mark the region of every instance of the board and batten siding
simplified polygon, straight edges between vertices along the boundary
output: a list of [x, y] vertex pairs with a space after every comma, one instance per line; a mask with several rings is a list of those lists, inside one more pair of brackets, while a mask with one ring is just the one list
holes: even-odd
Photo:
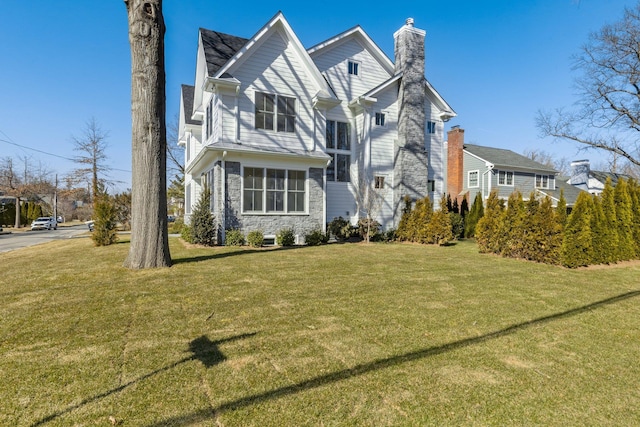
[[[312, 150], [314, 146], [314, 114], [312, 99], [316, 92], [316, 85], [308, 74], [304, 65], [299, 59], [293, 47], [278, 31], [274, 31], [262, 44], [258, 50], [239, 65], [237, 69], [230, 69], [230, 73], [241, 82], [241, 89], [237, 99], [240, 117], [238, 141], [249, 145], [270, 147], [274, 146], [297, 150]], [[255, 92], [260, 92], [296, 98], [296, 130], [292, 133], [255, 129]], [[225, 108], [230, 112], [235, 111], [235, 105], [225, 98]]]

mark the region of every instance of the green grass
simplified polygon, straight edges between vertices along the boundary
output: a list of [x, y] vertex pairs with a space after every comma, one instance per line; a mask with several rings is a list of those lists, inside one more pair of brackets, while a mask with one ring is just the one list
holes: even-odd
[[345, 244], [278, 250], [226, 248], [186, 248], [176, 239], [171, 240], [173, 268], [132, 272], [121, 267], [129, 247], [128, 242], [97, 248], [87, 239], [73, 239], [0, 254], [0, 426], [112, 425], [109, 417], [126, 426], [246, 426], [355, 425], [359, 426], [434, 425], [636, 425], [640, 423], [640, 264], [573, 270], [478, 254], [474, 242], [462, 242], [449, 247], [390, 244]]

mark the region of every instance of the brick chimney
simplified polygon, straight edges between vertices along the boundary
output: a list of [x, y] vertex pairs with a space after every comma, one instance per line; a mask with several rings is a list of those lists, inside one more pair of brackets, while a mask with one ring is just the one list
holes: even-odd
[[415, 200], [425, 197], [428, 193], [428, 155], [425, 149], [426, 103], [425, 86], [425, 31], [414, 27], [414, 20], [409, 17], [404, 25], [394, 34], [395, 70], [396, 74], [402, 73], [398, 97], [398, 145], [395, 158], [394, 173], [394, 179], [397, 191], [393, 191], [395, 208], [394, 222], [396, 227], [400, 219], [403, 205], [401, 200], [407, 195]]
[[[463, 166], [464, 132], [465, 131], [458, 126], [453, 126], [447, 133], [448, 140], [447, 149], [447, 192], [452, 198], [458, 198], [458, 203], [462, 203], [462, 197], [458, 196], [464, 187]], [[468, 204], [473, 201], [468, 200]]]

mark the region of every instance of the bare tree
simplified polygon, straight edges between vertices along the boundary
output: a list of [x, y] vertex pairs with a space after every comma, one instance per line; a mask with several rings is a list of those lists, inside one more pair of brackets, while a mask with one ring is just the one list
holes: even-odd
[[523, 153], [524, 156], [528, 158], [544, 165], [548, 167], [552, 168], [565, 175], [569, 174], [570, 170], [570, 162], [564, 157], [558, 158], [547, 152], [543, 150], [537, 149], [532, 149], [530, 150], [525, 150]]
[[167, 124], [167, 177], [171, 176], [174, 178], [169, 178], [169, 185], [167, 190], [168, 210], [178, 215], [183, 215], [184, 211], [184, 182], [185, 176], [184, 153], [184, 149], [178, 145], [179, 137], [179, 118], [176, 114], [173, 119]]
[[131, 243], [129, 253], [124, 263], [125, 267], [136, 269], [171, 266], [171, 260], [168, 243], [166, 193], [166, 155], [165, 87], [164, 41], [165, 27], [162, 11], [162, 0], [123, 0], [127, 8], [131, 61], [132, 157], [132, 182]]
[[106, 183], [105, 176], [111, 168], [106, 164], [107, 157], [106, 150], [108, 146], [107, 140], [108, 136], [108, 132], [102, 130], [95, 118], [91, 118], [86, 122], [85, 127], [80, 136], [72, 136], [73, 147], [75, 151], [80, 152], [80, 154], [74, 157], [74, 161], [81, 166], [73, 170], [72, 175], [78, 183], [85, 180], [90, 184], [92, 199], [98, 192], [100, 182]]
[[358, 212], [364, 214], [366, 221], [366, 234], [365, 239], [367, 243], [370, 241], [372, 223], [376, 220], [377, 216], [383, 207], [386, 191], [383, 177], [375, 178], [370, 173], [364, 172], [358, 175], [351, 173], [351, 182], [356, 200]]
[[625, 10], [622, 20], [611, 25], [606, 25], [598, 33], [593, 33], [577, 58], [575, 68], [583, 72], [576, 82], [580, 92], [577, 111], [558, 109], [553, 112], [539, 112], [537, 116], [537, 124], [542, 136], [550, 136], [584, 145], [584, 149], [598, 149], [613, 153], [636, 167], [640, 166], [639, 138], [640, 126], [640, 110], [637, 106], [640, 102], [640, 3], [633, 8]]

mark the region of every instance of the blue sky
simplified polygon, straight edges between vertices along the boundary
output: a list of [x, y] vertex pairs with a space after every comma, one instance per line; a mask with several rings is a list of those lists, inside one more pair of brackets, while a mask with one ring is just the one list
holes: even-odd
[[[358, 24], [363, 28], [389, 57], [393, 59], [393, 33], [410, 17], [414, 17], [416, 27], [426, 30], [426, 76], [459, 115], [444, 126], [460, 125], [465, 131], [466, 142], [509, 149], [521, 153], [525, 150], [540, 149], [569, 160], [589, 158], [595, 166], [606, 156], [595, 152], [578, 152], [578, 146], [540, 139], [534, 122], [537, 110], [571, 106], [576, 100], [571, 59], [587, 41], [590, 33], [621, 18], [625, 7], [632, 7], [636, 1], [614, 0], [514, 0], [388, 1], [351, 2], [328, 0], [321, 2], [281, 1], [277, 2], [193, 0], [164, 0], [164, 15], [166, 24], [167, 118], [172, 121], [179, 110], [179, 90], [182, 83], [193, 84], [198, 28], [202, 27], [244, 37], [251, 37], [280, 9], [304, 45], [310, 47]], [[61, 177], [75, 167], [67, 158], [74, 157], [72, 135], [80, 136], [88, 120], [93, 117], [109, 135], [107, 153], [118, 192], [130, 187], [131, 152], [130, 99], [130, 57], [125, 6], [121, 0], [0, 0], [0, 158], [26, 156], [33, 165], [41, 164]], [[20, 148], [5, 141], [36, 150]]]

